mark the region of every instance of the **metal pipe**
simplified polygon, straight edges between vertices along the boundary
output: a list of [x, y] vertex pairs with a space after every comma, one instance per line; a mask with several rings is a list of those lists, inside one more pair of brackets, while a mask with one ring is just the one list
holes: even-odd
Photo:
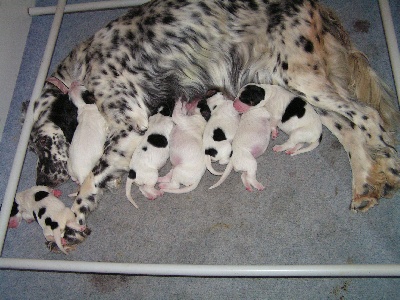
[[385, 35], [388, 48], [391, 65], [392, 70], [399, 104], [400, 104], [400, 55], [396, 36], [392, 17], [389, 2], [388, 0], [379, 0], [379, 4]]
[[12, 207], [13, 200], [15, 195], [24, 160], [31, 130], [33, 125], [33, 102], [40, 96], [49, 67], [63, 16], [64, 8], [66, 4], [66, 0], [58, 0], [57, 8], [51, 28], [41, 64], [32, 94], [20, 137], [10, 174], [0, 214], [0, 254], [2, 252], [10, 214]]
[[51, 260], [18, 259], [5, 258], [0, 258], [0, 269], [8, 269], [29, 270], [92, 273], [119, 274], [126, 274], [164, 276], [233, 277], [400, 277], [400, 265], [396, 264], [346, 265], [242, 265], [200, 265], [178, 264], [146, 264], [124, 263], [100, 262]]
[[[112, 1], [92, 2], [77, 4], [71, 4], [66, 6], [64, 13], [68, 13], [99, 10], [107, 9], [122, 8], [136, 6], [147, 2], [150, 0], [120, 0], [118, 1]], [[28, 9], [29, 15], [33, 16], [50, 14], [54, 14], [56, 7], [54, 6], [49, 6], [47, 7], [32, 7]]]

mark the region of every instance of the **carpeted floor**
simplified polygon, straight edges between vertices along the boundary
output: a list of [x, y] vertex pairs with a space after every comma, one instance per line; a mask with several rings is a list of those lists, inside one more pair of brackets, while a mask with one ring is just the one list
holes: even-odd
[[[269, 150], [259, 159], [258, 179], [267, 186], [263, 192], [248, 193], [241, 184], [239, 174], [231, 174], [223, 185], [211, 191], [207, 189], [218, 179], [209, 173], [204, 176], [198, 188], [192, 193], [180, 195], [166, 195], [155, 201], [147, 201], [136, 188], [133, 195], [141, 210], [136, 210], [126, 199], [123, 188], [107, 192], [102, 196], [99, 207], [88, 217], [88, 224], [94, 230], [87, 240], [68, 256], [47, 252], [40, 226], [23, 222], [19, 228], [8, 230], [2, 257], [148, 263], [225, 264], [337, 264], [400, 263], [400, 194], [392, 199], [385, 199], [367, 213], [352, 213], [349, 209], [351, 197], [351, 172], [346, 153], [336, 138], [324, 129], [324, 137], [320, 146], [313, 152], [292, 157], [270, 151], [273, 145], [286, 139], [284, 134], [270, 144]], [[0, 285], [1, 299], [252, 299], [398, 299], [400, 292], [400, 278], [206, 278], [108, 275], [0, 270]], [[0, 146], [0, 196], [4, 194], [20, 131], [21, 103], [30, 98], [53, 16], [40, 16], [33, 19], [10, 111]], [[336, 10], [357, 47], [365, 52], [376, 71], [390, 86], [394, 87], [377, 1], [364, 1], [326, 0], [322, 1]], [[54, 55], [51, 70], [66, 56], [75, 44], [84, 39], [126, 10], [122, 9], [65, 15]], [[23, 190], [34, 185], [36, 156], [28, 151], [18, 189]], [[400, 0], [390, 1], [398, 38], [400, 41]], [[73, 203], [66, 195], [77, 188], [72, 182], [62, 185], [63, 199], [68, 206]], [[37, 6], [54, 5], [56, 1], [38, 0]], [[169, 170], [167, 165], [162, 172]], [[73, 3], [86, 1], [67, 1]]]

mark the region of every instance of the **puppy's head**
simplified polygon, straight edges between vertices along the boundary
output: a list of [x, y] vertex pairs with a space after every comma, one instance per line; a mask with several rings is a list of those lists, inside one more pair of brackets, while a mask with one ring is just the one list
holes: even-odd
[[261, 105], [263, 105], [265, 98], [266, 94], [265, 89], [260, 86], [256, 84], [248, 84], [242, 88], [239, 92], [237, 97], [234, 102], [234, 106], [237, 111], [241, 113], [245, 112], [251, 107], [255, 107]]
[[77, 125], [77, 109], [69, 99], [68, 96], [61, 93], [56, 93], [49, 91], [41, 96], [34, 104], [34, 122], [31, 133], [29, 147], [38, 156], [36, 184], [54, 187], [68, 180], [69, 178], [67, 167], [68, 152], [70, 143]]

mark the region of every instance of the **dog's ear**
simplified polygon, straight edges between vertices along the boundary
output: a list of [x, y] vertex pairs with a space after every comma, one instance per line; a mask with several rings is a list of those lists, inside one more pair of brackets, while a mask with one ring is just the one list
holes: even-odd
[[200, 112], [204, 119], [208, 122], [211, 116], [211, 111], [208, 105], [206, 100], [201, 100], [197, 105], [197, 106], [200, 110]]
[[86, 91], [82, 92], [82, 98], [86, 105], [87, 104], [94, 104], [96, 103], [96, 99], [93, 93], [88, 91], [89, 90], [84, 90]]
[[172, 111], [168, 106], [164, 105], [160, 107], [159, 106], [158, 113], [159, 113], [165, 116], [170, 116], [168, 117], [172, 116]]

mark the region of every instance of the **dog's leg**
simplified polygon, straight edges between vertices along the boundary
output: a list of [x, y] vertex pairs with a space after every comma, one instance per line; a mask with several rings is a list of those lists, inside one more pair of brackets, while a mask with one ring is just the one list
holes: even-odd
[[365, 138], [360, 130], [354, 130], [354, 123], [335, 113], [317, 110], [320, 114], [322, 123], [336, 136], [341, 143], [348, 154], [353, 175], [352, 190], [353, 188], [353, 199], [350, 207], [354, 210], [366, 211], [370, 208], [377, 204], [380, 197], [390, 197], [395, 189], [399, 187], [399, 183], [400, 179], [399, 174], [399, 164], [396, 151], [390, 147], [386, 147], [372, 152], [365, 141]]
[[[305, 94], [308, 101], [312, 104], [325, 109], [321, 110], [326, 114], [324, 119], [331, 118], [338, 121], [338, 126], [344, 128], [338, 137], [339, 130], [332, 130], [336, 127], [325, 120], [324, 124], [335, 133], [346, 150], [352, 154], [350, 157], [354, 180], [353, 181], [353, 196], [352, 209], [366, 210], [375, 205], [380, 197], [387, 197], [400, 188], [400, 161], [392, 139], [390, 135], [385, 129], [382, 121], [376, 111], [370, 107], [364, 106], [349, 99], [345, 99], [334, 93], [329, 85], [325, 85], [325, 88], [321, 86], [318, 88], [318, 92], [304, 89], [299, 90]], [[311, 80], [318, 81], [323, 79], [318, 77]], [[347, 124], [344, 127], [342, 123]]]
[[247, 191], [252, 191], [252, 187], [260, 191], [264, 190], [264, 186], [256, 179], [257, 163], [255, 159], [251, 160], [253, 161], [248, 161], [248, 167], [247, 171], [244, 171], [241, 176], [242, 181]]

